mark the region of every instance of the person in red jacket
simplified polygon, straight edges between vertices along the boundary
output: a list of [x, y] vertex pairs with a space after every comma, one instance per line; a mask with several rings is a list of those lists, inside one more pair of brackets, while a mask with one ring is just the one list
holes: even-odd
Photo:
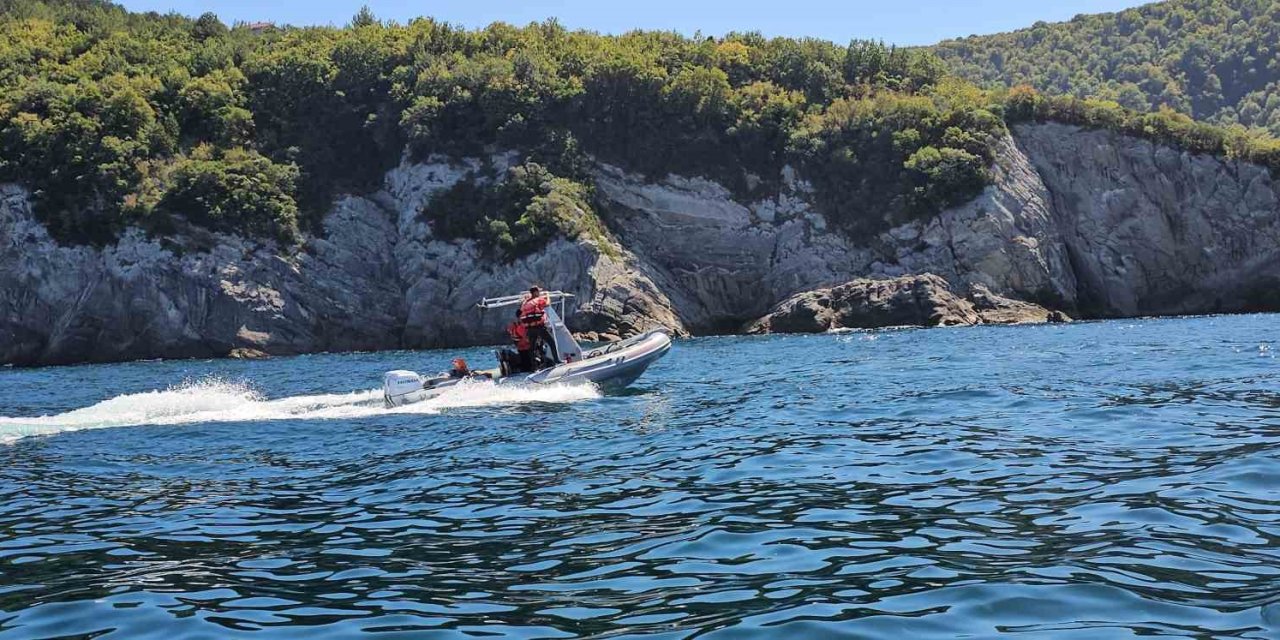
[[507, 331], [517, 352], [516, 363], [519, 372], [530, 372], [535, 371], [533, 346], [526, 329], [520, 321], [519, 311], [517, 309], [517, 319], [508, 326]]
[[543, 345], [550, 348], [551, 354], [551, 360], [553, 364], [559, 363], [559, 354], [554, 338], [547, 323], [546, 310], [550, 303], [550, 297], [540, 291], [539, 286], [531, 286], [528, 296], [519, 308], [519, 317], [535, 350], [541, 351]]

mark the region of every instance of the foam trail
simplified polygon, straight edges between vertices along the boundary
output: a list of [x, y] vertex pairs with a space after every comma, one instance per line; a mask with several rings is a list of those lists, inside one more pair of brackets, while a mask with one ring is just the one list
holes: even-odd
[[388, 411], [394, 413], [437, 413], [446, 409], [534, 403], [566, 403], [602, 397], [600, 391], [591, 383], [539, 385], [498, 385], [490, 381], [464, 381], [434, 398], [418, 403], [395, 408]]
[[463, 383], [435, 398], [416, 404], [389, 410], [385, 408], [380, 389], [338, 394], [326, 394], [267, 399], [247, 384], [214, 379], [208, 379], [162, 390], [117, 396], [94, 405], [56, 415], [27, 418], [0, 417], [0, 444], [7, 444], [24, 437], [100, 428], [146, 425], [173, 425], [218, 422], [249, 422], [291, 419], [348, 419], [390, 414], [432, 414], [453, 408], [532, 403], [563, 403], [599, 397], [598, 389], [589, 385], [522, 387], [506, 387], [487, 382]]

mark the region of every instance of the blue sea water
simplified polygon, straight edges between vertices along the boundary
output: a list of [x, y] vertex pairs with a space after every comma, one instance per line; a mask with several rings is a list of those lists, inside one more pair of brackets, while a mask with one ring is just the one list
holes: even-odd
[[1280, 637], [1280, 315], [1100, 322], [1050, 326], [878, 331], [801, 337], [711, 338], [682, 341], [629, 392], [607, 395], [590, 388], [498, 389], [479, 383], [415, 407], [387, 411], [376, 388], [385, 369], [444, 369], [452, 352], [319, 355], [258, 361], [190, 361], [0, 370], [0, 636], [10, 638], [518, 638], [979, 638]]

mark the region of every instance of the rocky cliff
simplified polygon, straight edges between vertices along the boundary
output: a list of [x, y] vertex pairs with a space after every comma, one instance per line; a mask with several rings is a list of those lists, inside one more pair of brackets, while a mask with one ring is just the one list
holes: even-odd
[[1017, 143], [1036, 168], [1048, 195], [1054, 233], [1045, 239], [1063, 248], [1076, 286], [1070, 302], [1091, 316], [1121, 316], [1280, 309], [1280, 183], [1267, 169], [1239, 162], [1193, 155], [1114, 134], [1052, 124], [1017, 128]]
[[494, 343], [508, 317], [476, 312], [475, 304], [482, 296], [520, 291], [533, 281], [577, 294], [575, 327], [607, 337], [634, 333], [657, 325], [684, 331], [661, 289], [646, 277], [644, 265], [610, 238], [608, 248], [589, 242], [556, 241], [537, 253], [510, 264], [495, 264], [482, 257], [473, 243], [437, 241], [418, 214], [423, 202], [479, 168], [479, 162], [406, 164], [388, 173], [383, 189], [367, 196], [342, 198], [325, 220], [324, 233], [285, 253], [277, 245], [193, 230], [160, 241], [133, 228], [114, 245], [102, 248], [58, 246], [31, 214], [29, 194], [14, 185], [0, 186], [0, 363], [45, 364], [149, 358], [205, 357], [423, 347]]
[[991, 186], [966, 205], [853, 242], [827, 230], [822, 216], [810, 206], [805, 183], [788, 175], [788, 188], [774, 200], [737, 204], [716, 184], [673, 176], [652, 185], [606, 167], [596, 181], [608, 200], [611, 220], [626, 243], [656, 266], [678, 313], [695, 332], [749, 323], [792, 294], [868, 277], [882, 279], [924, 273], [937, 274], [961, 291], [977, 285], [1003, 296], [1035, 302], [1074, 316], [1103, 317], [1280, 309], [1280, 183], [1265, 168], [1215, 157], [1194, 155], [1111, 133], [1055, 124], [1020, 125], [1001, 143]]
[[[495, 342], [506, 317], [478, 315], [473, 304], [484, 295], [517, 291], [534, 281], [578, 295], [572, 327], [606, 339], [661, 325], [682, 333], [736, 331], [796, 294], [862, 279], [934, 273], [957, 291], [983, 290], [1088, 317], [1280, 308], [1280, 184], [1263, 168], [1212, 157], [1196, 156], [1114, 134], [1048, 124], [1019, 126], [1001, 145], [992, 186], [968, 204], [867, 238], [852, 240], [829, 230], [803, 178], [785, 170], [780, 191], [769, 199], [742, 203], [715, 182], [677, 175], [652, 181], [605, 164], [594, 177], [610, 236], [599, 240], [559, 240], [513, 264], [494, 263], [471, 242], [436, 239], [418, 212], [433, 195], [481, 169], [479, 160], [405, 163], [387, 174], [382, 190], [339, 200], [324, 222], [324, 233], [294, 250], [196, 230], [157, 240], [133, 229], [106, 248], [58, 246], [31, 214], [27, 193], [15, 185], [0, 186], [0, 362], [31, 364], [169, 357], [426, 347]], [[497, 156], [486, 164], [500, 168], [511, 159]]]

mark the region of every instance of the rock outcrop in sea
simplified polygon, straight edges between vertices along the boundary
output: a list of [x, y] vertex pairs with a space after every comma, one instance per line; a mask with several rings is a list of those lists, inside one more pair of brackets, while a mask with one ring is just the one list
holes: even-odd
[[767, 315], [749, 324], [744, 330], [748, 333], [817, 333], [840, 329], [912, 326], [965, 326], [983, 324], [1009, 324], [1067, 322], [1071, 319], [1060, 311], [1051, 311], [1041, 306], [996, 295], [980, 284], [973, 284], [966, 296], [957, 295], [946, 280], [933, 273], [886, 279], [860, 279], [833, 287], [800, 293], [780, 303]]
[[[936, 309], [964, 324], [1048, 319], [1053, 312], [1084, 318], [1280, 309], [1280, 183], [1265, 168], [1225, 159], [1191, 154], [1113, 133], [1055, 124], [1018, 125], [999, 147], [992, 185], [972, 202], [870, 237], [852, 239], [829, 228], [803, 178], [786, 168], [779, 193], [763, 201], [741, 202], [716, 182], [684, 175], [649, 179], [601, 163], [594, 178], [610, 233], [600, 239], [561, 239], [512, 263], [494, 262], [472, 242], [439, 240], [418, 213], [431, 197], [480, 169], [478, 159], [405, 163], [388, 173], [379, 191], [339, 199], [324, 221], [324, 232], [285, 252], [274, 244], [194, 229], [162, 240], [131, 228], [114, 244], [103, 248], [59, 246], [33, 216], [27, 191], [17, 185], [0, 185], [0, 363], [30, 364], [433, 347], [496, 343], [507, 317], [479, 314], [474, 305], [482, 296], [520, 291], [532, 281], [577, 295], [570, 326], [592, 338], [612, 339], [661, 325], [679, 334], [787, 329], [794, 315], [799, 331], [857, 321], [851, 316], [817, 311], [820, 300], [868, 300], [875, 291], [924, 291], [924, 302], [902, 316], [930, 325]], [[496, 156], [489, 164], [509, 163], [509, 156]]]

